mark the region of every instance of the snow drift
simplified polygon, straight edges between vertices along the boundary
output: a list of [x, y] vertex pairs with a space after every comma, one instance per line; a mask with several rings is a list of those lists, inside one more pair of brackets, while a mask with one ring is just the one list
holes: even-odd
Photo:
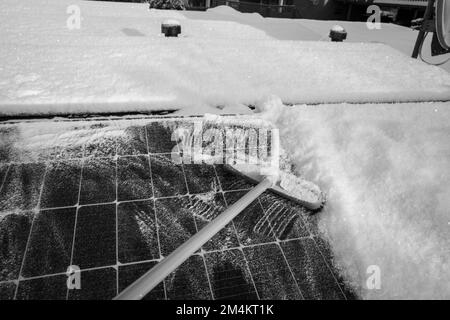
[[[265, 117], [274, 119], [280, 131], [281, 145], [291, 157], [298, 173], [319, 184], [329, 194], [325, 211], [321, 214], [320, 229], [329, 240], [335, 255], [335, 262], [364, 299], [450, 299], [450, 125], [450, 107], [448, 103], [432, 104], [364, 105], [282, 106], [280, 99], [271, 99], [260, 105]], [[381, 289], [369, 290], [366, 282], [370, 275], [370, 266], [378, 266], [381, 273]]]

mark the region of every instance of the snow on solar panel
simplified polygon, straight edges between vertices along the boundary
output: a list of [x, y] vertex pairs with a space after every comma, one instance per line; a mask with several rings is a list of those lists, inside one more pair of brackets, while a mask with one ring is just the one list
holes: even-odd
[[[252, 187], [253, 183], [227, 171], [223, 165], [174, 163], [170, 159], [176, 143], [170, 140], [174, 129], [193, 125], [192, 118], [164, 119], [145, 119], [89, 121], [52, 121], [52, 127], [45, 121], [4, 124], [0, 129], [0, 243], [0, 299], [111, 299], [204, 226]], [[355, 297], [333, 267], [327, 245], [317, 232], [317, 218], [298, 205], [271, 192], [265, 192], [232, 222], [147, 295], [146, 299], [309, 299], [323, 298], [342, 299]], [[69, 265], [77, 265], [81, 271], [81, 289], [68, 289], [66, 272]]]

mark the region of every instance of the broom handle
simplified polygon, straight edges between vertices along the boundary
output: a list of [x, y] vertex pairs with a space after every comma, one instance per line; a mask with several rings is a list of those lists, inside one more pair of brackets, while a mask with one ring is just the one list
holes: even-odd
[[161, 282], [172, 272], [200, 248], [209, 240], [229, 223], [242, 211], [260, 195], [273, 184], [271, 180], [266, 178], [258, 184], [235, 203], [229, 207], [221, 214], [203, 228], [169, 255], [162, 260], [150, 270], [114, 298], [114, 300], [137, 300], [141, 299]]

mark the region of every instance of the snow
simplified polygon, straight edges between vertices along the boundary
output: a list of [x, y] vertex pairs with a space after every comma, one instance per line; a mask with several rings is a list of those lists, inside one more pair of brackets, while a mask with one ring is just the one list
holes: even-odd
[[[268, 37], [281, 40], [296, 40], [329, 41], [328, 35], [332, 26], [337, 24], [343, 27], [348, 33], [346, 42], [363, 42], [384, 43], [400, 51], [410, 58], [418, 32], [411, 29], [392, 24], [380, 23], [381, 29], [367, 29], [365, 22], [328, 21], [301, 19], [278, 19], [274, 18], [258, 19], [252, 19], [250, 14], [233, 15], [215, 14], [203, 15], [197, 12], [186, 12], [185, 15], [191, 19], [210, 20], [219, 20], [234, 21], [264, 31]], [[423, 47], [423, 54], [426, 61], [438, 63], [450, 58], [450, 54], [435, 57], [431, 57], [430, 42], [431, 44], [431, 36], [428, 36]], [[450, 71], [450, 60], [442, 66], [445, 70]]]
[[174, 19], [167, 19], [162, 22], [163, 25], [172, 26], [180, 26], [180, 22]]
[[345, 32], [345, 30], [342, 26], [338, 25], [334, 25], [331, 29], [332, 31], [341, 33]]
[[[392, 102], [449, 100], [450, 96], [450, 75], [441, 69], [408, 58], [396, 50], [379, 43], [331, 43], [327, 41], [292, 41], [276, 38], [287, 29], [289, 34], [297, 31], [301, 24], [310, 25], [307, 21], [293, 20], [284, 23], [277, 19], [265, 19], [253, 14], [240, 14], [229, 8], [215, 8], [206, 12], [191, 12], [148, 10], [147, 4], [140, 4], [62, 0], [3, 0], [0, 5], [1, 36], [0, 45], [0, 102], [2, 115], [140, 111], [176, 109], [185, 114], [222, 113], [250, 113], [246, 105], [252, 105], [274, 93], [286, 103]], [[160, 33], [161, 21], [173, 18], [182, 24], [182, 36], [176, 39], [166, 39]], [[81, 11], [81, 29], [69, 30], [66, 25], [68, 5], [78, 5]], [[313, 37], [318, 37], [307, 26], [302, 29]]]
[[[446, 103], [407, 103], [398, 105], [381, 104], [352, 105], [348, 104], [312, 106], [298, 105], [294, 107], [278, 105], [279, 116], [275, 124], [280, 130], [281, 144], [295, 165], [295, 173], [315, 182], [328, 194], [328, 200], [319, 225], [322, 232], [330, 241], [337, 265], [364, 299], [450, 299], [450, 216], [450, 143], [450, 105]], [[381, 273], [381, 290], [369, 290], [366, 283], [369, 276], [370, 266], [378, 266]]]

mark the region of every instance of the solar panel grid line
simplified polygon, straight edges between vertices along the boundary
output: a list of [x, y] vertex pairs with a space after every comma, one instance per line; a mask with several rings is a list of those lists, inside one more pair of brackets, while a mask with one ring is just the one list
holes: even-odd
[[[80, 206], [81, 191], [83, 172], [85, 159], [83, 158], [81, 161], [81, 172], [79, 182], [79, 186], [77, 198], [76, 212], [75, 215], [75, 222], [74, 226], [72, 244], [70, 261], [70, 265], [74, 264], [73, 263], [74, 250], [75, 246], [76, 234], [76, 229], [78, 218], [78, 217]], [[69, 294], [69, 288], [67, 288], [66, 296], [66, 300], [68, 300]], [[84, 148], [83, 151], [84, 153]]]
[[[163, 259], [161, 247], [161, 243], [159, 233], [159, 224], [157, 215], [156, 210], [156, 200], [153, 201], [153, 209], [157, 241], [158, 245], [158, 249], [160, 260], [162, 260]], [[152, 170], [151, 159], [149, 155], [149, 160], [150, 180], [152, 188], [152, 195], [153, 199], [155, 199], [155, 189], [153, 181], [153, 174]], [[150, 150], [148, 138], [148, 132], [146, 124], [144, 127], [145, 133], [146, 144], [148, 153], [150, 154]], [[164, 299], [167, 300], [167, 291], [166, 286], [164, 281], [163, 280]]]
[[65, 300], [66, 279], [66, 275], [61, 274], [56, 276], [42, 277], [30, 280], [19, 281], [19, 288], [15, 300]]
[[[56, 272], [58, 273], [54, 273], [44, 274], [36, 276], [24, 277], [19, 280], [11, 280], [8, 282], [20, 281], [18, 282], [25, 281], [34, 280], [39, 279], [52, 277], [64, 275], [64, 276], [68, 276], [66, 272]], [[93, 271], [102, 269], [113, 268], [116, 266], [114, 265], [106, 265], [108, 266], [92, 267], [88, 268], [80, 269], [80, 271]], [[9, 281], [4, 281], [7, 282]]]
[[[65, 272], [60, 272], [56, 273], [53, 273], [27, 277], [23, 277], [20, 281], [33, 280], [38, 279], [45, 278], [62, 275], [67, 275], [67, 273]], [[112, 265], [101, 266], [97, 267], [91, 267], [80, 269], [80, 271], [93, 271], [102, 269], [113, 268], [117, 268], [116, 264], [112, 264]], [[120, 266], [127, 266], [152, 262], [158, 262], [161, 260], [157, 259], [158, 260], [152, 259], [154, 260], [143, 260], [139, 261], [120, 264]], [[4, 283], [15, 282], [19, 281], [20, 280], [15, 279], [15, 280], [0, 281], [0, 284]]]
[[[236, 226], [235, 225], [234, 220], [231, 221], [232, 228], [233, 228], [236, 235], [237, 240], [239, 244], [239, 247], [237, 247], [238, 249], [242, 247], [242, 243], [240, 242], [239, 237]], [[228, 206], [224, 193], [222, 191], [222, 195], [226, 206]]]
[[60, 272], [56, 273], [53, 273], [40, 275], [38, 276], [24, 277], [19, 280], [15, 280], [19, 282], [33, 280], [39, 279], [46, 278], [63, 275], [67, 275], [66, 274], [65, 272]]
[[[299, 240], [303, 240], [310, 239], [313, 237], [309, 236], [307, 237], [303, 237], [293, 238], [268, 242], [258, 243], [246, 245], [243, 245], [239, 244], [239, 246], [223, 248], [224, 249], [217, 249], [204, 251], [204, 254], [215, 253], [221, 253], [233, 250], [236, 250], [250, 248], [267, 245], [271, 244], [273, 245]], [[195, 253], [193, 254], [197, 254], [199, 253]]]
[[225, 190], [221, 192], [225, 195], [229, 193], [243, 192], [247, 192], [252, 189], [250, 188], [237, 188], [239, 189]]
[[[313, 234], [308, 226], [305, 221], [305, 217], [301, 214], [300, 215], [300, 219], [302, 220], [303, 224], [310, 235], [309, 239], [310, 238], [314, 241], [315, 245], [325, 264], [328, 270], [334, 279], [334, 280], [338, 286], [342, 293], [345, 298], [346, 298], [346, 296], [344, 292], [336, 278], [331, 268], [327, 262], [324, 255], [317, 244], [317, 243], [314, 238], [314, 234]], [[289, 265], [289, 263], [286, 257], [286, 255], [282, 247], [280, 245], [280, 248], [286, 261], [291, 271], [291, 272], [293, 276], [292, 270]], [[300, 288], [297, 282], [297, 286]], [[278, 243], [279, 245], [279, 240]]]
[[[186, 176], [185, 169], [182, 161], [181, 165], [183, 176], [184, 181], [187, 192], [188, 197], [190, 194], [190, 192]], [[177, 144], [177, 148], [179, 151], [179, 148]], [[181, 159], [181, 155], [179, 153], [179, 155]]]
[[[30, 277], [22, 280], [19, 282], [26, 281], [24, 282], [35, 280], [58, 277], [59, 276], [64, 276], [65, 279], [67, 275], [64, 271], [63, 273], [58, 273], [43, 275], [34, 277]], [[107, 266], [98, 267], [90, 268], [86, 268], [81, 270], [82, 273], [84, 273], [92, 271], [104, 270], [109, 269], [113, 269], [117, 270], [118, 269], [116, 265], [111, 265]], [[138, 262], [136, 263], [131, 263], [126, 265], [129, 265], [140, 264], [144, 262]], [[15, 281], [7, 281], [10, 282], [14, 282], [18, 280], [13, 280]], [[40, 298], [45, 298], [45, 296], [44, 296]], [[64, 285], [65, 287], [65, 283], [64, 281]]]
[[[282, 252], [280, 244], [280, 240], [275, 233], [276, 239], [275, 243], [274, 241], [273, 243], [277, 245], [280, 250], [286, 265], [290, 273], [298, 291], [303, 300], [304, 299], [303, 295], [301, 291], [289, 265], [287, 261], [283, 251]], [[273, 228], [271, 224], [266, 215], [265, 214], [265, 218], [270, 227], [273, 229]], [[265, 210], [261, 203], [260, 198], [258, 198], [260, 205], [263, 209], [264, 212]]]
[[111, 159], [117, 156], [122, 157], [132, 157], [149, 156], [154, 156], [171, 154], [172, 153], [164, 152], [156, 153], [152, 153], [148, 152], [150, 153], [132, 154], [108, 155], [104, 155], [100, 156], [96, 155], [92, 155], [79, 157], [71, 157], [63, 158], [55, 160], [42, 160], [36, 159], [28, 161], [22, 162], [24, 161], [13, 161], [2, 163], [0, 164], [5, 165], [14, 165], [30, 163], [36, 163], [50, 161], [50, 162], [55, 161], [73, 161], [86, 160], [93, 159], [93, 158], [101, 160], [102, 159]]
[[[76, 205], [75, 207], [82, 208], [95, 207], [108, 205], [112, 205], [116, 204], [115, 200], [113, 201], [108, 202], [90, 203], [80, 205]], [[136, 201], [143, 201], [141, 200], [133, 200]]]
[[12, 165], [8, 164], [5, 166], [7, 167], [4, 173], [4, 177], [3, 175], [2, 181], [0, 185], [0, 192], [2, 192], [3, 187], [5, 183], [7, 176], [9, 172], [10, 168], [10, 166]]
[[[67, 206], [49, 207], [41, 208], [38, 210], [43, 211], [65, 209], [76, 207], [80, 207], [95, 206], [112, 204], [116, 203], [116, 200], [107, 202], [92, 203], [78, 204]], [[148, 200], [155, 200], [166, 199], [177, 198], [181, 197], [177, 195], [175, 196], [167, 196], [159, 197], [154, 199], [153, 197], [149, 198], [126, 200], [119, 201], [118, 203], [124, 203], [141, 201]], [[12, 213], [23, 212], [28, 211], [30, 210], [19, 209], [15, 209], [10, 211], [6, 210], [1, 212], [6, 215]], [[200, 195], [204, 193], [199, 193], [197, 194], [191, 194], [194, 195]]]
[[[216, 172], [215, 166], [213, 166], [215, 177], [217, 179], [221, 193], [221, 194], [226, 207], [227, 206], [227, 202], [221, 185], [221, 182], [217, 174], [217, 170]], [[242, 246], [242, 244], [240, 244], [238, 234], [237, 236], [237, 231], [233, 221], [232, 220], [231, 224], [237, 239], [238, 243]], [[256, 295], [257, 293], [256, 286], [253, 280], [252, 278], [252, 280], [254, 289], [255, 289]], [[212, 289], [212, 285], [211, 288], [212, 295], [214, 298], [214, 292]], [[248, 263], [246, 260], [246, 266], [248, 270], [249, 266], [248, 268]], [[206, 262], [205, 261], [205, 265], [207, 269], [208, 270]], [[242, 251], [241, 249], [241, 251], [243, 256], [245, 257]], [[259, 296], [257, 294], [257, 296], [259, 301]]]
[[283, 250], [280, 244], [280, 241], [277, 241], [277, 245], [279, 248], [284, 260], [291, 275], [298, 290], [303, 300], [305, 300], [305, 298], [296, 278], [289, 263], [284, 251]]
[[[33, 226], [35, 222], [37, 214], [39, 211], [40, 204], [41, 200], [42, 192], [44, 188], [44, 183], [48, 168], [48, 163], [46, 163], [46, 165], [43, 178], [42, 179], [39, 195], [39, 198], [37, 206], [34, 210], [35, 214], [31, 223], [30, 230], [28, 234], [27, 245], [26, 243], [24, 254], [23, 252], [22, 262], [20, 266], [19, 277], [19, 282], [20, 282], [22, 275], [23, 267], [25, 262], [25, 258], [27, 253], [28, 247], [30, 244], [31, 233], [33, 229]], [[15, 294], [14, 298], [17, 294], [17, 290], [18, 292], [19, 285], [17, 285]]]
[[[77, 204], [68, 206], [52, 207], [44, 208], [40, 208], [40, 211], [49, 211], [53, 210], [66, 209], [80, 207], [99, 206], [104, 205], [115, 204], [116, 200], [113, 201], [94, 203]], [[144, 201], [160, 200], [171, 199], [177, 199], [181, 197], [188, 196], [187, 194], [185, 195], [163, 196], [155, 198], [151, 197], [152, 198], [144, 198], [128, 200], [122, 200], [117, 202], [118, 204], [125, 203], [130, 203]], [[8, 215], [6, 214], [25, 212], [30, 210], [19, 209], [15, 209], [10, 211], [2, 211], [2, 214]], [[223, 193], [248, 191], [248, 189], [238, 189], [232, 190], [223, 192]], [[206, 194], [203, 192], [198, 193], [194, 193], [188, 195], [190, 196], [200, 196]]]
[[311, 238], [315, 245], [318, 251], [322, 258], [325, 265], [332, 276], [336, 284], [340, 290], [345, 300], [347, 300], [347, 296], [344, 291], [336, 277], [334, 272], [328, 263], [326, 258], [322, 251], [318, 245], [313, 236], [312, 238]]
[[134, 265], [138, 264], [153, 263], [157, 263], [161, 261], [163, 259], [149, 259], [147, 260], [141, 260], [130, 262], [128, 262], [120, 263], [119, 267], [126, 266]]
[[310, 234], [310, 237], [314, 243], [318, 251], [322, 258], [324, 263], [331, 274], [333, 278], [340, 290], [346, 300], [347, 300], [347, 297], [344, 291], [336, 277], [334, 272], [332, 268], [327, 261], [324, 254], [318, 245], [313, 234], [306, 223], [305, 218], [300, 213], [300, 218], [303, 222]]
[[[286, 255], [288, 262], [291, 266], [296, 276], [299, 280], [306, 292], [308, 299], [347, 299], [347, 297], [334, 274], [333, 270], [329, 267], [327, 260], [317, 246], [315, 237], [302, 240], [282, 243], [281, 245]], [[310, 274], [303, 272], [305, 268], [312, 268]], [[314, 264], [309, 263], [309, 258], [313, 263]], [[318, 286], [318, 290], [314, 287]]]
[[[11, 210], [7, 210], [1, 211], [2, 216], [6, 216], [5, 217], [12, 214], [27, 214], [25, 213], [30, 212], [30, 210], [22, 209], [15, 209]], [[53, 210], [51, 209], [41, 209], [44, 210]]]
[[[211, 281], [209, 275], [209, 274], [204, 256], [204, 252], [203, 246], [201, 247], [199, 256], [200, 255], [204, 266], [209, 289], [212, 299], [215, 300], [214, 293], [212, 287]], [[195, 227], [197, 232], [199, 231], [199, 229], [195, 217], [193, 217]], [[186, 185], [187, 187], [187, 183], [186, 181]], [[188, 191], [189, 193], [189, 188]], [[195, 252], [194, 254], [196, 254]]]
[[[76, 232], [74, 247], [73, 260], [71, 264], [76, 265], [80, 268], [82, 272], [97, 267], [104, 267], [109, 266], [116, 270], [117, 268], [117, 261], [115, 244], [116, 240], [115, 215], [115, 204], [109, 204], [111, 205], [91, 206], [82, 207], [78, 213], [78, 219], [75, 234]], [[70, 290], [69, 296], [74, 295], [74, 298], [78, 297], [84, 299], [89, 297], [89, 292]], [[84, 286], [88, 286], [92, 283], [84, 281]]]
[[216, 300], [214, 293], [213, 288], [209, 274], [206, 262], [203, 251], [201, 255], [201, 256], [204, 266], [206, 273], [206, 275], [210, 292], [212, 299], [212, 300]]
[[[222, 193], [222, 196], [224, 192], [222, 186], [222, 185], [217, 172], [216, 167], [217, 166], [213, 165], [212, 166], [214, 173], [215, 176], [218, 182], [219, 191], [218, 192]], [[225, 202], [225, 197], [224, 200]]]
[[257, 287], [264, 299], [303, 299], [303, 296], [297, 285], [294, 277], [290, 271], [289, 266], [283, 257], [280, 249], [277, 244], [264, 244], [266, 245], [249, 248], [244, 248], [244, 254], [248, 257], [250, 270], [255, 279]]
[[37, 212], [39, 212], [40, 203], [44, 184], [47, 171], [48, 167], [48, 163], [47, 161], [42, 181], [41, 182], [39, 198], [37, 206], [34, 211], [35, 211], [35, 213], [33, 217], [28, 235], [27, 241], [24, 252], [22, 258], [21, 264], [20, 266], [18, 279], [19, 283], [17, 284], [14, 296], [14, 300], [16, 299], [18, 292], [19, 288], [25, 261], [27, 251], [30, 243], [31, 235], [36, 218], [37, 214]]
[[0, 284], [15, 283], [16, 283], [19, 281], [16, 279], [12, 280], [8, 280], [0, 281]]
[[[237, 239], [240, 245], [239, 249], [241, 252], [245, 262], [247, 269], [248, 270], [249, 270], [251, 280], [257, 296], [257, 299], [260, 300], [260, 299], [257, 288], [252, 275], [250, 271], [248, 262], [242, 249], [243, 246], [241, 241], [238, 235], [237, 229], [233, 220], [231, 223], [234, 229], [237, 236]], [[224, 193], [222, 193], [226, 207], [228, 204], [225, 196]], [[218, 180], [218, 177], [217, 178]]]
[[[117, 271], [116, 276], [116, 295], [120, 294], [119, 293], [119, 282], [118, 265], [120, 264], [119, 259], [119, 241], [118, 236], [119, 232], [118, 230], [119, 226], [118, 217], [118, 195], [119, 197], [118, 190], [118, 160], [118, 156], [116, 155], [116, 173], [115, 177], [116, 177], [115, 181], [116, 193], [116, 198], [115, 203], [116, 201], [115, 212], [115, 223], [116, 231], [115, 229], [116, 241], [116, 267]], [[118, 145], [116, 149], [116, 154], [117, 154]]]
[[[252, 281], [253, 286], [255, 289], [256, 295], [258, 298], [258, 300], [261, 300], [261, 297], [259, 295], [258, 288], [256, 286], [255, 280], [253, 275], [251, 271], [250, 270], [250, 266], [242, 248], [242, 244], [241, 243], [241, 248], [239, 248], [242, 253], [242, 255], [244, 258], [245, 264], [246, 264], [250, 274], [250, 278]], [[238, 239], [239, 241], [239, 238]]]
[[[229, 251], [249, 248], [268, 245], [277, 245], [281, 242], [282, 243], [294, 241], [308, 239], [312, 239], [309, 237], [305, 238], [299, 238], [282, 240], [275, 242], [265, 243], [261, 243], [239, 247], [232, 247], [224, 249], [216, 250], [212, 250], [207, 252], [201, 253], [194, 253], [193, 255], [201, 256], [206, 254], [215, 253], [219, 253]], [[60, 275], [66, 275], [66, 272], [58, 272], [60, 273], [45, 274], [37, 276], [23, 277], [23, 280], [30, 280]], [[148, 260], [141, 260], [133, 262], [120, 263], [120, 266], [126, 266], [146, 263], [153, 262], [158, 262], [162, 259], [150, 259]], [[109, 268], [113, 268], [117, 265], [113, 264], [114, 265], [109, 265], [97, 267], [84, 268], [80, 271], [91, 271], [101, 269]], [[2, 283], [16, 282], [19, 280], [9, 280], [5, 281], [0, 281], [0, 285]]]

